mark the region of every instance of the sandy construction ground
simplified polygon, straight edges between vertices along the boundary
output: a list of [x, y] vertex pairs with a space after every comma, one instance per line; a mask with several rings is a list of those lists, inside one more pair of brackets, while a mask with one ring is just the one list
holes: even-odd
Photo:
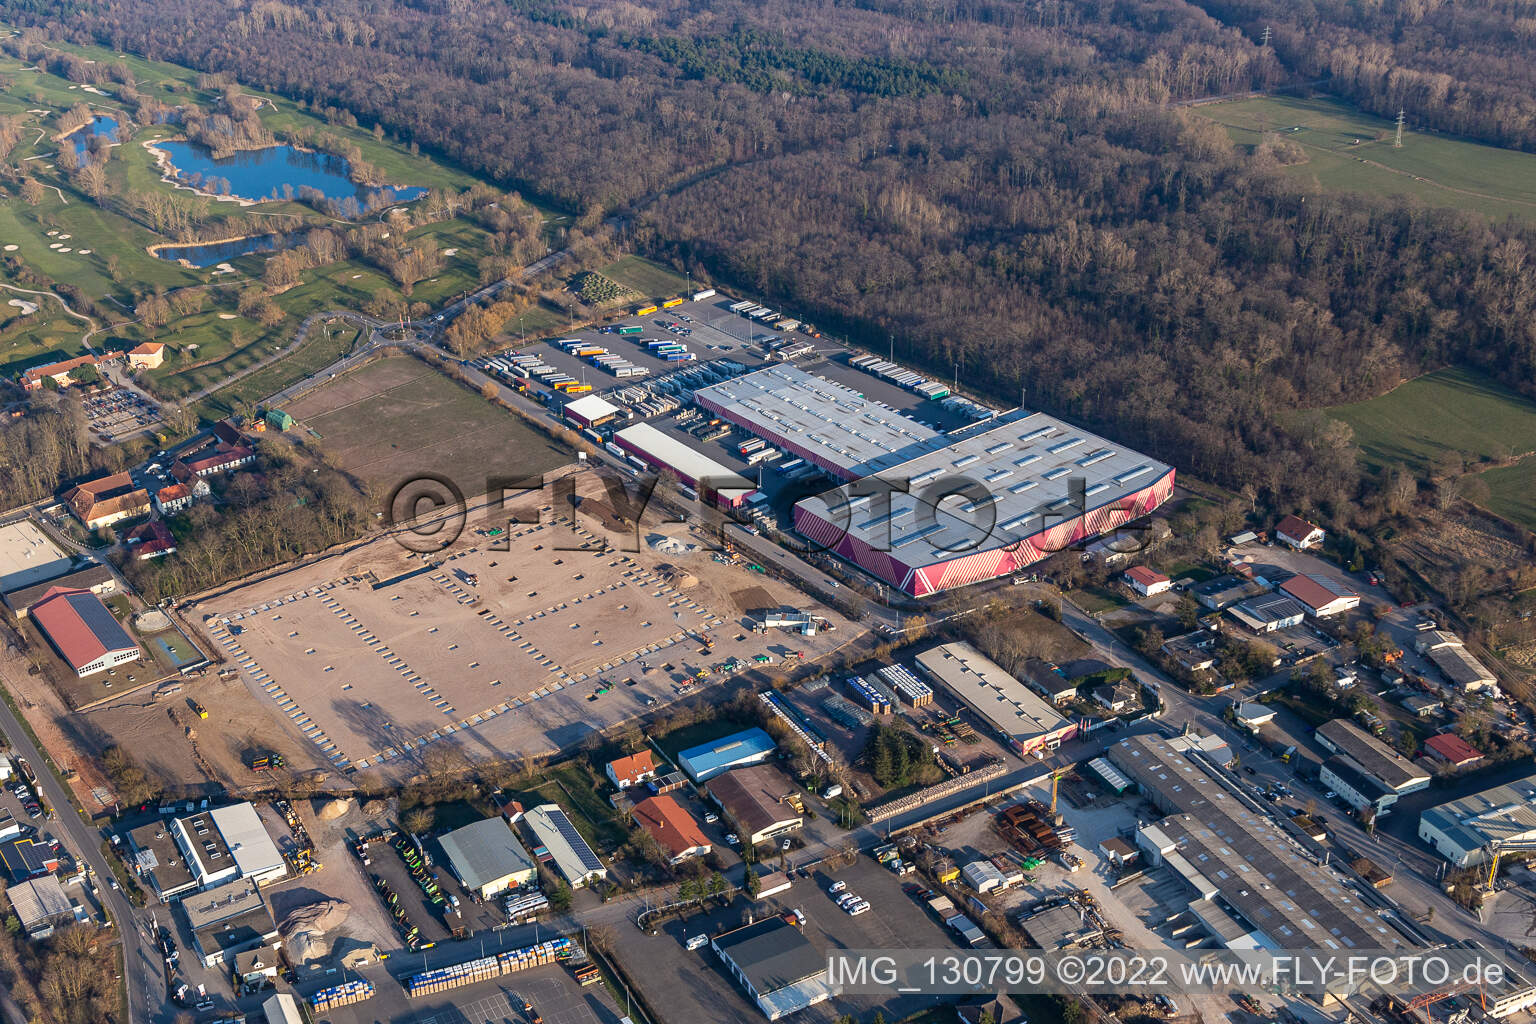
[[[626, 552], [607, 545], [624, 541], [584, 515], [577, 531], [567, 521], [525, 526], [495, 539], [468, 531], [456, 546], [427, 560], [386, 539], [185, 608], [186, 616], [206, 630], [212, 648], [240, 670], [240, 681], [265, 712], [259, 730], [243, 722], [244, 733], [280, 731], [338, 771], [379, 769], [394, 777], [419, 772], [423, 746], [440, 741], [457, 743], [468, 756], [506, 758], [553, 752], [728, 677], [727, 659], [758, 668], [753, 656], [818, 658], [859, 635], [857, 628], [787, 586], [715, 559], [703, 548], [686, 553]], [[812, 637], [753, 633], [745, 613], [766, 604], [811, 608], [840, 628]], [[686, 528], [671, 525], [669, 535], [692, 542]]]
[[[153, 688], [126, 695], [117, 703], [97, 706], [86, 712], [72, 712], [42, 674], [30, 676], [23, 658], [0, 654], [0, 673], [41, 742], [60, 765], [78, 771], [70, 783], [87, 811], [93, 814], [110, 810], [118, 797], [93, 761], [107, 746], [121, 745], [146, 769], [166, 782], [175, 796], [196, 796], [270, 786], [272, 779], [247, 770], [246, 754], [255, 747], [285, 755], [288, 772], [315, 771], [324, 765], [316, 750], [271, 727], [269, 714], [239, 678], [220, 679], [211, 671], [205, 679], [184, 680], [181, 692], [157, 694]], [[194, 690], [210, 718], [196, 719], [187, 700]]]

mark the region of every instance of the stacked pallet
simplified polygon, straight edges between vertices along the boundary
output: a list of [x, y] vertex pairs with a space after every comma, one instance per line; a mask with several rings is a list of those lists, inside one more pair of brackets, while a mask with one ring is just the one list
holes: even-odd
[[367, 980], [353, 980], [317, 991], [310, 998], [311, 1005], [318, 1012], [326, 1012], [336, 1008], [365, 1001], [375, 995], [375, 986]]
[[405, 980], [404, 985], [408, 996], [432, 994], [491, 979], [533, 967], [553, 964], [570, 958], [573, 950], [571, 940], [562, 937], [537, 944], [415, 974]]

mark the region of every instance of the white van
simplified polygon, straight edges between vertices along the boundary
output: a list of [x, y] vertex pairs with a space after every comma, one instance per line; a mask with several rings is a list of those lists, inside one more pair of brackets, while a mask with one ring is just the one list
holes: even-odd
[[708, 938], [706, 934], [699, 934], [691, 937], [685, 942], [685, 948], [690, 951], [696, 950], [702, 947], [708, 943]]

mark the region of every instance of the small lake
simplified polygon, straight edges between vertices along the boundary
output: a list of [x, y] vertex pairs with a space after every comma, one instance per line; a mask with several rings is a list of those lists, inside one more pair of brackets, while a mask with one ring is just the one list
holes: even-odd
[[166, 246], [156, 250], [155, 255], [159, 258], [174, 262], [184, 260], [192, 266], [200, 269], [214, 266], [250, 253], [274, 251], [302, 242], [302, 235], [289, 235], [281, 233], [273, 233], [234, 240], [213, 243]]
[[301, 189], [314, 189], [335, 203], [355, 202], [358, 213], [422, 196], [426, 189], [406, 187], [371, 188], [355, 184], [349, 178], [349, 162], [343, 157], [301, 150], [289, 145], [278, 145], [215, 159], [207, 147], [185, 141], [158, 142], [155, 147], [167, 153], [178, 181], [211, 192], [253, 200], [298, 198]]
[[84, 157], [88, 151], [93, 137], [102, 138], [105, 144], [118, 143], [118, 121], [109, 115], [96, 115], [90, 123], [70, 133], [66, 138], [74, 144], [78, 157]]

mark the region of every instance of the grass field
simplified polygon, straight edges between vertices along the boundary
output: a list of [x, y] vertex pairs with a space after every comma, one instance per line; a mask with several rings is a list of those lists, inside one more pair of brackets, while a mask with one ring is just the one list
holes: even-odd
[[1203, 105], [1196, 112], [1225, 126], [1234, 142], [1253, 148], [1269, 133], [1301, 146], [1309, 159], [1288, 169], [1295, 176], [1315, 179], [1325, 189], [1373, 194], [1415, 196], [1428, 205], [1469, 209], [1500, 220], [1509, 215], [1536, 223], [1536, 156], [1433, 133], [1405, 130], [1403, 148], [1393, 148], [1394, 122], [1367, 114], [1332, 98], [1269, 97]]
[[1514, 465], [1486, 471], [1482, 476], [1489, 486], [1490, 494], [1487, 504], [1489, 511], [1536, 532], [1536, 457], [1527, 457]]
[[646, 298], [660, 299], [682, 294], [687, 285], [686, 279], [666, 268], [637, 256], [629, 255], [598, 271], [604, 276]]
[[566, 810], [579, 833], [594, 849], [609, 852], [622, 845], [628, 838], [625, 820], [599, 794], [607, 784], [584, 761], [577, 759], [546, 767], [540, 772], [545, 778], [539, 785], [514, 791], [508, 796], [530, 807], [549, 802], [558, 803]]
[[211, 394], [195, 407], [196, 413], [204, 419], [211, 420], [223, 417], [240, 410], [240, 406], [254, 406], [267, 397], [322, 369], [351, 352], [362, 338], [363, 331], [338, 323], [334, 328], [317, 329], [303, 347], [271, 365], [258, 370]]
[[321, 435], [317, 443], [343, 468], [369, 483], [386, 488], [422, 473], [440, 473], [455, 481], [468, 496], [481, 493], [487, 473], [538, 473], [567, 463], [572, 455], [512, 415], [411, 357], [397, 357], [377, 361], [345, 375], [289, 405], [287, 410], [300, 421], [300, 427]]
[[1500, 460], [1536, 450], [1536, 405], [1471, 372], [1463, 369], [1446, 369], [1421, 376], [1378, 398], [1366, 402], [1330, 408], [1326, 413], [1351, 425], [1364, 462], [1374, 470], [1398, 461], [1413, 470], [1423, 470], [1440, 452], [1459, 451], [1475, 458]]

